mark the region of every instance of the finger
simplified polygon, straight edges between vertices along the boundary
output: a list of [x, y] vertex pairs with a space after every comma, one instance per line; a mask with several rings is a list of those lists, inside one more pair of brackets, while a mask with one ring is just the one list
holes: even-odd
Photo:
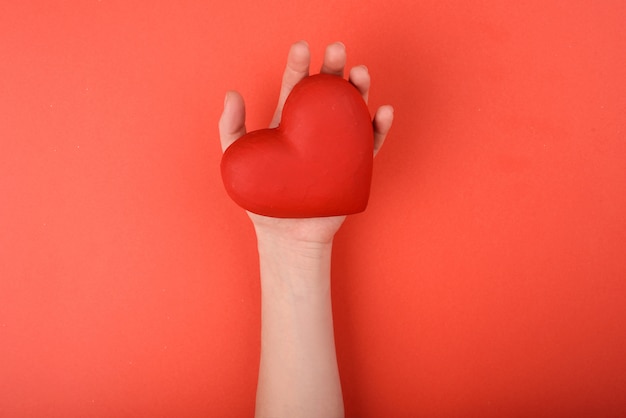
[[385, 105], [378, 108], [373, 121], [374, 133], [374, 156], [378, 153], [382, 146], [392, 125], [393, 120], [394, 116], [394, 110], [392, 106], [388, 105]]
[[343, 77], [346, 60], [346, 52], [345, 45], [340, 42], [335, 42], [335, 43], [328, 45], [326, 49], [323, 64], [320, 72], [323, 73], [335, 75]]
[[283, 107], [286, 100], [294, 86], [301, 80], [309, 74], [310, 54], [308, 44], [304, 41], [299, 41], [291, 46], [287, 60], [287, 64], [283, 76], [280, 94], [277, 106], [270, 127], [271, 128], [277, 127], [280, 122]]
[[231, 91], [226, 94], [223, 113], [220, 118], [218, 125], [222, 151], [225, 151], [229, 146], [246, 133], [245, 120], [245, 107], [243, 98], [237, 91]]
[[351, 69], [349, 75], [349, 81], [358, 89], [362, 96], [364, 101], [367, 103], [371, 80], [369, 75], [368, 68], [364, 65], [359, 65]]

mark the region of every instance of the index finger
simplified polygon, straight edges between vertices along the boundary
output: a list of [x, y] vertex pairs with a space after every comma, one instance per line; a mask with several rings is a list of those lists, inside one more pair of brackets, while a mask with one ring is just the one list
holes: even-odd
[[306, 41], [300, 41], [293, 44], [290, 49], [287, 60], [287, 64], [283, 75], [281, 89], [276, 109], [271, 123], [270, 128], [276, 127], [280, 122], [283, 107], [286, 100], [294, 86], [301, 80], [309, 75], [310, 55], [309, 47]]

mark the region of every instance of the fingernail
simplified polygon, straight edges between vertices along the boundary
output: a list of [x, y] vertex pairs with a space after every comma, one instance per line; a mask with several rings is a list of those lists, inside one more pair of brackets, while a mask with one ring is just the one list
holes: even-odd
[[345, 44], [343, 42], [339, 41], [335, 42], [335, 43], [341, 46], [345, 49], [346, 49]]
[[227, 92], [224, 99], [224, 106], [225, 108], [228, 101], [229, 97], [229, 92]]

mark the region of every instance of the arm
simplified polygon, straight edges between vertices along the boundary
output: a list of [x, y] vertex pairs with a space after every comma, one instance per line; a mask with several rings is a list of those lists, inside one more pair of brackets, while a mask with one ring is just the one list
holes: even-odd
[[[271, 218], [249, 213], [257, 235], [260, 263], [262, 303], [261, 355], [255, 415], [260, 418], [344, 417], [343, 403], [334, 343], [330, 289], [330, 270], [332, 239], [344, 220], [344, 216], [306, 219], [287, 219]], [[310, 53], [306, 42], [299, 42], [291, 46], [277, 107], [271, 127], [279, 125], [283, 105], [292, 88], [309, 73]], [[225, 149], [245, 133], [245, 109], [242, 97], [237, 92], [228, 92], [219, 126], [222, 148]], [[343, 76], [346, 59], [345, 47], [339, 43], [328, 45], [321, 72]], [[394, 110], [389, 106], [381, 106], [374, 117], [374, 153], [379, 150], [391, 126]], [[349, 78], [367, 102], [370, 80], [366, 66], [357, 66], [350, 71]]]
[[256, 417], [343, 417], [343, 403], [334, 345], [330, 288], [330, 278], [331, 242], [319, 243], [296, 241], [257, 229], [258, 245], [260, 260], [262, 303], [261, 354], [256, 410]]

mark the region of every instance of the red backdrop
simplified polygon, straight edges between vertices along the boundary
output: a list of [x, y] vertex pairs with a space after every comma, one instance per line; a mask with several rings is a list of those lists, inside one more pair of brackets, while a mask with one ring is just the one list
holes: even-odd
[[254, 234], [246, 215], [225, 196], [219, 175], [220, 148], [216, 128], [226, 89], [239, 89], [247, 100], [249, 129], [263, 128], [271, 117], [289, 44], [307, 38], [318, 69], [326, 43], [341, 39], [347, 46], [350, 65], [367, 63], [373, 78], [370, 107], [393, 103], [397, 121], [375, 165], [369, 210], [350, 218], [336, 237], [333, 262], [333, 296], [338, 356], [348, 417], [557, 416], [623, 416], [626, 412], [626, 115], [626, 3], [622, 1], [343, 1], [334, 3], [286, 1], [94, 1], [9, 1], [0, 8], [0, 415], [10, 417], [245, 417], [253, 414], [259, 351], [260, 299]]

